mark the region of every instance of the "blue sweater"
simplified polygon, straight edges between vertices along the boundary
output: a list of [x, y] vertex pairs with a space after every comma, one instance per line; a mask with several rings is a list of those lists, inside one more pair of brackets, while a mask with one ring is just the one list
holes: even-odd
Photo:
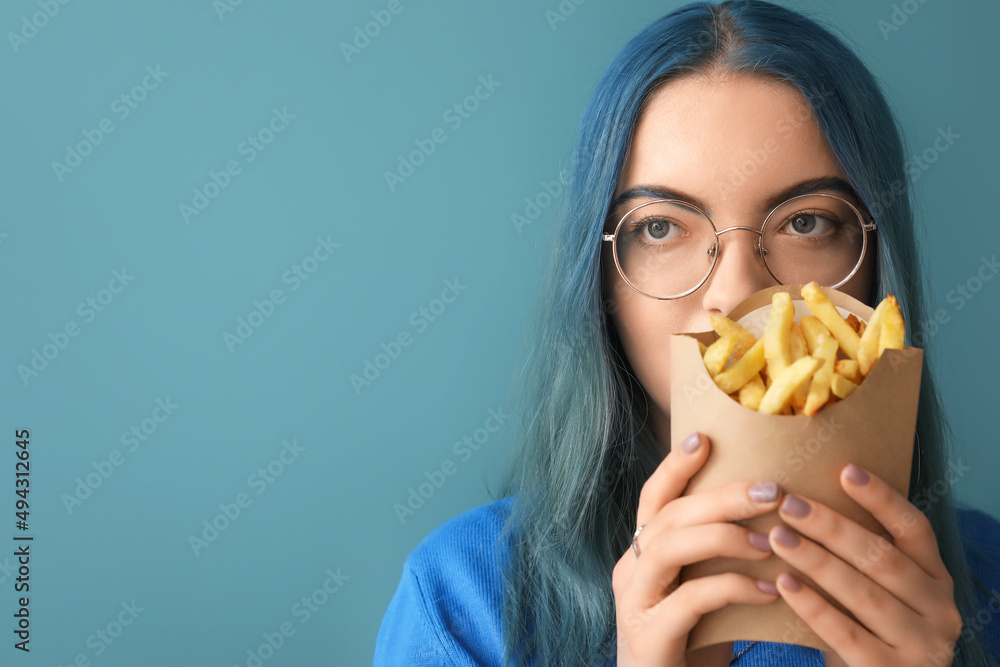
[[[493, 548], [513, 501], [508, 497], [475, 508], [453, 518], [436, 529], [412, 551], [403, 564], [402, 578], [386, 612], [377, 637], [374, 666], [436, 667], [502, 666], [501, 619], [502, 581], [498, 558]], [[990, 590], [1000, 593], [1000, 522], [980, 511], [958, 508], [958, 521], [970, 565]], [[734, 664], [738, 667], [773, 666], [803, 667], [824, 664], [822, 652], [817, 649], [784, 643], [736, 641], [734, 645], [734, 655], [751, 645]], [[1000, 658], [1000, 617], [994, 618], [1000, 610], [980, 596], [982, 629], [995, 657]], [[978, 546], [982, 553], [970, 549], [971, 544]]]

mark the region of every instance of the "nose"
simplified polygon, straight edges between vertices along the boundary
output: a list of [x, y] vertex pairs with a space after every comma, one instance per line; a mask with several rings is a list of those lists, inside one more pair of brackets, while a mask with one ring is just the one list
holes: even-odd
[[757, 291], [779, 284], [768, 271], [756, 247], [759, 234], [755, 230], [739, 227], [721, 231], [719, 238], [718, 258], [714, 270], [708, 280], [700, 289], [703, 307], [707, 314], [728, 315], [738, 304]]

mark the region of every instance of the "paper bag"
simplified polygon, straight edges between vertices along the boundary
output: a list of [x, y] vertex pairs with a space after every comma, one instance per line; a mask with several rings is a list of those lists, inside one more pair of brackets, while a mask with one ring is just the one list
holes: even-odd
[[[744, 407], [717, 387], [704, 366], [696, 338], [708, 345], [718, 337], [714, 332], [671, 336], [671, 443], [679, 443], [693, 431], [703, 432], [711, 439], [711, 452], [702, 469], [691, 479], [683, 495], [704, 491], [735, 481], [764, 482], [774, 480], [785, 493], [794, 493], [829, 506], [892, 544], [892, 535], [841, 489], [839, 471], [849, 462], [872, 471], [907, 498], [923, 357], [921, 348], [886, 349], [869, 374], [846, 399], [825, 406], [814, 415], [765, 415]], [[733, 604], [705, 615], [689, 634], [688, 651], [720, 642], [752, 640], [798, 644], [827, 651], [831, 650], [780, 597], [769, 605]], [[711, 574], [733, 571], [773, 582], [781, 571], [788, 571], [822, 595], [851, 618], [856, 618], [808, 577], [773, 554], [762, 562], [719, 557], [685, 566], [680, 572], [680, 582]], [[759, 338], [775, 291], [790, 292], [798, 318], [809, 311], [797, 286], [775, 286], [752, 295], [729, 314]], [[823, 289], [844, 316], [851, 312], [866, 323], [874, 310], [839, 290]], [[737, 522], [764, 535], [781, 519], [776, 511]], [[875, 539], [866, 557], [874, 559], [886, 550], [886, 541]]]

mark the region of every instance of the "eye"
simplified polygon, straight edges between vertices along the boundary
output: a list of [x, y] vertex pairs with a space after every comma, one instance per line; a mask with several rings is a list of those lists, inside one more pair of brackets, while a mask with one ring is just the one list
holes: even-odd
[[659, 243], [677, 238], [683, 235], [683, 229], [677, 224], [667, 219], [656, 217], [651, 217], [638, 222], [634, 223], [641, 233], [642, 239], [654, 243]]
[[811, 212], [799, 212], [790, 217], [788, 221], [784, 226], [782, 231], [793, 235], [818, 237], [828, 235], [840, 226], [839, 222], [835, 219]]

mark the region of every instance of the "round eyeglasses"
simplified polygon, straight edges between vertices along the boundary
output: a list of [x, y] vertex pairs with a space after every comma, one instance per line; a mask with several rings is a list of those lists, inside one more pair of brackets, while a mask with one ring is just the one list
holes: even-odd
[[775, 207], [766, 217], [760, 230], [749, 227], [737, 226], [717, 231], [709, 216], [696, 206], [680, 200], [655, 200], [639, 204], [623, 215], [612, 234], [604, 233], [602, 241], [612, 243], [615, 263], [625, 282], [636, 291], [656, 299], [676, 299], [693, 293], [706, 282], [717, 264], [722, 234], [734, 230], [744, 230], [757, 234], [755, 249], [772, 277], [780, 284], [803, 284], [814, 281], [825, 287], [837, 288], [849, 280], [861, 266], [867, 247], [867, 232], [876, 230], [876, 223], [863, 215], [853, 204], [838, 196], [824, 193], [814, 193], [793, 197]]

